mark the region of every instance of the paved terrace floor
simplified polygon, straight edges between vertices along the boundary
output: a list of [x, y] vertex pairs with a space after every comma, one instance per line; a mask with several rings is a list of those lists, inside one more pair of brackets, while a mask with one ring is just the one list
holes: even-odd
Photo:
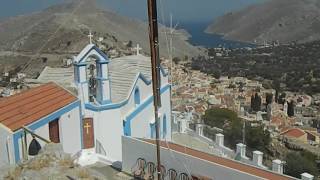
[[173, 133], [172, 135], [172, 139], [174, 143], [184, 146], [201, 151], [206, 153], [213, 154], [217, 154], [218, 152], [211, 146], [207, 143], [198, 138], [193, 136], [186, 133]]
[[105, 177], [105, 180], [130, 180], [134, 178], [116, 169], [109, 165], [106, 165], [102, 163], [97, 163], [95, 164], [86, 167], [88, 167], [88, 168], [98, 172]]
[[[278, 180], [284, 180], [295, 179], [284, 175], [273, 173], [275, 172], [265, 170], [252, 166], [248, 165], [232, 160], [216, 156], [186, 147], [181, 145], [165, 142], [162, 141], [160, 144], [162, 148], [168, 148], [177, 152], [198, 158], [207, 161], [237, 170], [246, 173], [254, 175], [263, 178], [261, 179]], [[155, 140], [151, 140], [141, 139], [144, 141], [150, 143], [155, 144]]]

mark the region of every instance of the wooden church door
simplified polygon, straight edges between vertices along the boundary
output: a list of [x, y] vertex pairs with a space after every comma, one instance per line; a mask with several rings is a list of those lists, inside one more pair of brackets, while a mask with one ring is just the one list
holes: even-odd
[[49, 123], [49, 137], [52, 142], [56, 143], [60, 143], [59, 130], [59, 119], [57, 119]]
[[94, 133], [93, 122], [93, 118], [85, 118], [83, 121], [83, 144], [85, 149], [93, 148], [94, 146]]

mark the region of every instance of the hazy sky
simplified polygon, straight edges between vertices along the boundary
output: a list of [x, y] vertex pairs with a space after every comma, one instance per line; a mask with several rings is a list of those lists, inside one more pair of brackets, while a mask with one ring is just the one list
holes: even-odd
[[1, 1], [0, 12], [0, 18], [11, 16], [19, 15], [22, 14], [26, 14], [43, 9], [53, 4], [63, 2], [67, 0], [3, 0]]
[[[164, 16], [167, 20], [171, 12], [174, 16], [174, 18], [180, 21], [198, 22], [205, 21], [211, 21], [215, 17], [223, 14], [231, 10], [238, 9], [246, 6], [253, 3], [262, 2], [266, 0], [157, 0], [159, 9], [160, 21]], [[31, 12], [38, 11], [47, 7], [53, 4], [69, 1], [70, 0], [3, 0], [0, 9], [0, 18], [17, 15], [23, 14], [27, 14]], [[105, 7], [110, 9], [121, 14], [142, 19], [146, 19], [146, 8], [147, 0], [97, 0], [102, 7]]]

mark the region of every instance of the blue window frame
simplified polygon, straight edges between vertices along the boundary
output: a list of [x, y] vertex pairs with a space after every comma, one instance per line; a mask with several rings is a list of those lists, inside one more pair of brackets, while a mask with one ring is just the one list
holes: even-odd
[[167, 131], [167, 119], [165, 114], [163, 117], [163, 131], [162, 129], [163, 135], [162, 133], [164, 139], [165, 137], [166, 139]]
[[150, 125], [150, 135], [151, 139], [157, 138], [156, 137], [156, 132], [155, 123], [151, 124]]
[[134, 92], [134, 102], [136, 106], [140, 104], [140, 92], [138, 88], [136, 88]]

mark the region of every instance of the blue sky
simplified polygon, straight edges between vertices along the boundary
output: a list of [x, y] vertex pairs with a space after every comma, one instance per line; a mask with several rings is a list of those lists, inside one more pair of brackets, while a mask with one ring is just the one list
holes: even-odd
[[[175, 19], [184, 22], [199, 22], [210, 21], [214, 18], [227, 12], [244, 7], [250, 4], [257, 3], [265, 1], [266, 0], [157, 0], [159, 8], [160, 21], [162, 16], [166, 18], [164, 19], [168, 19], [169, 13], [173, 14]], [[0, 18], [22, 14], [26, 14], [43, 9], [53, 4], [69, 1], [70, 0], [3, 0], [0, 9]], [[97, 0], [101, 6], [119, 13], [125, 15], [137, 18], [144, 19], [146, 18], [146, 0]]]

